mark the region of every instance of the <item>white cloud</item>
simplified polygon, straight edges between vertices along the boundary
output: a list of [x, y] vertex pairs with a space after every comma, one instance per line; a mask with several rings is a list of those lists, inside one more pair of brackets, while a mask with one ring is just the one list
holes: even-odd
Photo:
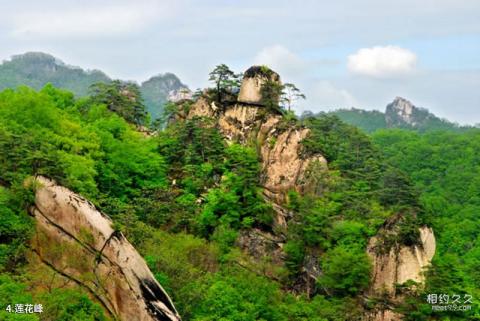
[[377, 46], [370, 48], [362, 48], [355, 53], [348, 56], [348, 68], [350, 72], [357, 74], [379, 78], [391, 78], [409, 74], [415, 71], [417, 59], [416, 55], [412, 52], [406, 49], [396, 46]]
[[310, 110], [316, 112], [329, 109], [350, 107], [358, 105], [357, 101], [350, 92], [345, 89], [337, 87], [330, 82], [323, 79], [319, 80], [318, 78], [312, 76], [312, 71], [315, 75], [317, 68], [324, 68], [326, 64], [317, 62], [319, 60], [310, 60], [304, 59], [284, 46], [280, 45], [275, 45], [264, 48], [254, 57], [254, 64], [267, 65], [279, 73], [284, 82], [294, 82], [299, 89], [306, 95], [306, 101], [300, 100], [297, 105], [293, 108], [300, 113], [306, 110]]
[[166, 4], [152, 1], [140, 1], [133, 3], [120, 2], [108, 5], [87, 5], [80, 7], [70, 7], [66, 9], [58, 8], [47, 11], [39, 10], [25, 11], [14, 14], [10, 18], [12, 26], [11, 35], [15, 37], [50, 37], [54, 38], [63, 37], [91, 37], [120, 35], [141, 30], [156, 19], [165, 17], [170, 9]]
[[273, 46], [265, 47], [255, 56], [254, 60], [254, 64], [259, 65], [266, 65], [268, 66], [277, 72], [282, 76], [289, 78], [295, 78], [300, 74], [306, 71], [307, 65], [308, 63], [285, 47], [281, 45], [275, 45]]

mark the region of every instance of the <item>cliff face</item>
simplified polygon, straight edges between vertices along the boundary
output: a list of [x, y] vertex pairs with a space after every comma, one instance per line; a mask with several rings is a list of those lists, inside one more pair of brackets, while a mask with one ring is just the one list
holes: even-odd
[[420, 235], [420, 244], [412, 246], [401, 245], [392, 247], [388, 253], [379, 253], [376, 247], [377, 237], [373, 237], [368, 244], [367, 251], [372, 260], [373, 266], [371, 292], [378, 294], [385, 293], [395, 298], [395, 284], [402, 284], [409, 280], [412, 280], [421, 284], [424, 280], [423, 271], [430, 263], [435, 253], [435, 239], [432, 228], [424, 227], [419, 229]]
[[385, 112], [385, 121], [388, 128], [421, 128], [434, 125], [434, 123], [443, 122], [447, 125], [450, 123], [441, 120], [426, 109], [414, 106], [410, 101], [401, 97], [396, 97], [393, 102], [387, 105]]
[[244, 76], [237, 103], [220, 109], [214, 102], [210, 103], [204, 98], [199, 99], [190, 109], [186, 118], [192, 118], [198, 116], [203, 116], [215, 118], [219, 128], [228, 143], [237, 142], [244, 144], [255, 143], [258, 147], [262, 171], [261, 181], [266, 199], [271, 202], [277, 214], [276, 219], [277, 224], [285, 227], [289, 213], [283, 208], [288, 190], [295, 190], [302, 193], [306, 186], [306, 174], [308, 170], [314, 163], [326, 169], [327, 165], [326, 159], [322, 155], [304, 156], [302, 152], [302, 140], [306, 138], [310, 129], [285, 123], [282, 116], [275, 113], [268, 112], [262, 102], [261, 87], [268, 81], [280, 82], [280, 77], [273, 71], [263, 72], [262, 67], [254, 66], [247, 70]]
[[[288, 191], [294, 190], [302, 194], [309, 189], [309, 170], [327, 170], [327, 160], [321, 155], [304, 155], [302, 141], [310, 134], [310, 129], [289, 123], [281, 114], [269, 112], [262, 104], [261, 87], [267, 81], [281, 81], [277, 74], [264, 75], [258, 67], [251, 67], [245, 74], [237, 101], [227, 106], [220, 106], [203, 98], [196, 101], [181, 118], [212, 117], [228, 144], [235, 142], [256, 146], [260, 157], [262, 170], [260, 180], [265, 198], [271, 203], [276, 213], [276, 227], [288, 228], [288, 222], [292, 214], [285, 207]], [[408, 246], [396, 244], [386, 251], [379, 250], [377, 242], [383, 233], [394, 234], [398, 232], [395, 223], [379, 232], [379, 237], [372, 237], [366, 250], [372, 260], [373, 266], [370, 289], [365, 294], [375, 297], [386, 297], [394, 303], [403, 299], [396, 293], [395, 285], [411, 280], [421, 284], [424, 280], [422, 272], [429, 264], [435, 252], [435, 239], [432, 230], [426, 227], [420, 229], [420, 244], [413, 246]], [[282, 264], [284, 256], [283, 250], [284, 238], [281, 233], [254, 230], [242, 232], [236, 244], [257, 260], [270, 254], [274, 263]], [[319, 252], [306, 256], [302, 268], [302, 274], [297, 280], [299, 284], [295, 284], [294, 290], [308, 294], [321, 272], [319, 267], [321, 258]], [[402, 317], [391, 309], [379, 308], [368, 312], [362, 317], [365, 321], [397, 321]], [[398, 116], [408, 119], [414, 112], [406, 106]]]
[[143, 259], [131, 244], [125, 239], [123, 235], [112, 228], [112, 221], [89, 202], [80, 196], [46, 178], [38, 177], [35, 181], [36, 188], [35, 203], [29, 210], [36, 220], [36, 232], [31, 245], [39, 260], [67, 279], [86, 289], [99, 301], [112, 317], [124, 321], [180, 321], [179, 316], [169, 297], [154, 277]]
[[[396, 285], [404, 284], [410, 280], [415, 282], [420, 285], [425, 281], [424, 272], [429, 265], [435, 253], [436, 243], [432, 228], [424, 227], [419, 229], [419, 244], [410, 246], [395, 244], [386, 251], [380, 247], [379, 236], [371, 238], [367, 247], [367, 252], [372, 261], [373, 265], [370, 288], [368, 292], [370, 296], [387, 298], [393, 305], [402, 301], [402, 294], [397, 292]], [[389, 309], [374, 311], [367, 319], [373, 321], [394, 321], [401, 320], [401, 315]], [[391, 235], [396, 232], [382, 230], [379, 234], [387, 233]]]

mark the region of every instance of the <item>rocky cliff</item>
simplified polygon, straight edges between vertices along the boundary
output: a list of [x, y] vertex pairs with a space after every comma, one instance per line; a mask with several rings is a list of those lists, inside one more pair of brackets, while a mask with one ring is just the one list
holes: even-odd
[[403, 128], [422, 128], [426, 126], [432, 126], [438, 122], [443, 122], [441, 120], [426, 109], [414, 106], [409, 100], [401, 97], [396, 97], [393, 102], [387, 105], [385, 112], [385, 120], [387, 127], [392, 128], [398, 127]]
[[38, 176], [34, 181], [35, 193], [35, 201], [29, 212], [36, 218], [36, 232], [31, 243], [31, 248], [40, 261], [73, 283], [84, 288], [99, 301], [112, 318], [124, 321], [179, 321], [180, 318], [170, 298], [155, 279], [142, 257], [120, 232], [113, 229], [112, 222], [107, 216], [96, 209], [89, 201], [48, 179]]
[[280, 78], [278, 74], [263, 67], [254, 66], [245, 71], [237, 101], [227, 106], [220, 106], [215, 102], [210, 102], [205, 98], [201, 98], [192, 105], [185, 118], [191, 118], [199, 116], [216, 118], [218, 127], [228, 143], [237, 142], [244, 144], [256, 144], [259, 153], [262, 168], [261, 183], [264, 189], [264, 195], [272, 204], [276, 212], [276, 224], [285, 227], [290, 213], [283, 207], [288, 190], [295, 190], [301, 194], [306, 187], [306, 174], [311, 167], [326, 168], [327, 163], [323, 155], [304, 156], [302, 142], [308, 135], [310, 130], [301, 126], [290, 124], [283, 119], [282, 115], [267, 110], [262, 101], [262, 85], [269, 81], [280, 83]]
[[419, 286], [425, 281], [424, 272], [429, 265], [435, 253], [436, 246], [435, 237], [432, 229], [428, 227], [421, 227], [419, 230], [419, 239], [417, 243], [409, 246], [402, 244], [397, 240], [387, 248], [383, 238], [387, 237], [393, 240], [397, 235], [396, 225], [385, 227], [379, 231], [378, 236], [371, 238], [367, 247], [367, 252], [371, 259], [373, 267], [370, 287], [368, 291], [369, 296], [380, 298], [389, 302], [390, 306], [377, 309], [368, 315], [367, 320], [376, 321], [396, 321], [401, 320], [401, 315], [392, 311], [394, 306], [398, 303], [402, 301], [402, 293], [398, 291], [397, 286], [407, 284], [409, 281], [414, 287]]
[[[280, 82], [280, 77], [272, 71], [267, 73], [260, 67], [254, 66], [245, 72], [240, 91], [236, 101], [225, 105], [211, 100], [206, 96], [195, 101], [180, 118], [189, 119], [196, 117], [207, 117], [212, 118], [228, 143], [236, 142], [257, 147], [262, 169], [260, 180], [265, 198], [271, 203], [276, 213], [275, 225], [284, 230], [288, 228], [288, 223], [293, 214], [286, 209], [287, 191], [294, 190], [302, 194], [309, 189], [309, 174], [310, 170], [321, 171], [328, 170], [326, 159], [321, 155], [305, 155], [301, 142], [310, 134], [310, 129], [290, 122], [282, 115], [268, 110], [263, 103], [262, 94], [262, 86], [269, 81]], [[367, 250], [373, 264], [371, 286], [366, 295], [373, 297], [385, 297], [394, 303], [402, 299], [395, 289], [397, 284], [402, 284], [410, 280], [420, 283], [424, 281], [422, 272], [429, 264], [435, 252], [435, 239], [430, 228], [424, 227], [419, 230], [419, 243], [411, 246], [403, 245], [398, 241], [386, 250], [381, 248], [380, 239], [387, 234], [393, 239], [398, 232], [398, 222], [388, 222], [377, 236], [370, 240]], [[270, 254], [274, 263], [282, 264], [284, 256], [283, 247], [285, 240], [279, 232], [272, 232], [256, 230], [242, 232], [236, 244], [257, 260]], [[308, 294], [321, 274], [320, 268], [321, 254], [306, 255], [301, 271], [294, 289]], [[364, 320], [379, 321], [391, 321], [400, 320], [400, 315], [388, 308], [376, 308], [365, 314]], [[406, 103], [397, 98], [399, 111], [394, 112], [406, 122], [416, 112]]]

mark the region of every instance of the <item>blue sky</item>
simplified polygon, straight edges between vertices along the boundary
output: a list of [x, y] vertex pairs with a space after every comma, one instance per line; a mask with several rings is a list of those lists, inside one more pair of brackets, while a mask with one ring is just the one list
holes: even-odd
[[6, 59], [12, 55], [29, 51], [43, 51], [53, 54], [70, 64], [103, 70], [113, 77], [141, 81], [153, 75], [169, 71], [175, 73], [193, 89], [207, 85], [208, 72], [217, 64], [225, 63], [240, 72], [255, 63], [268, 64], [280, 73], [284, 81], [293, 82], [305, 92], [308, 100], [297, 107], [299, 111], [307, 109], [315, 111], [349, 107], [381, 110], [396, 96], [402, 96], [412, 101], [415, 105], [427, 107], [439, 116], [463, 123], [480, 123], [480, 0], [405, 0], [401, 1], [371, 0], [303, 1], [252, 1], [124, 0], [82, 1], [34, 0], [10, 1], [0, 0], [0, 59]]

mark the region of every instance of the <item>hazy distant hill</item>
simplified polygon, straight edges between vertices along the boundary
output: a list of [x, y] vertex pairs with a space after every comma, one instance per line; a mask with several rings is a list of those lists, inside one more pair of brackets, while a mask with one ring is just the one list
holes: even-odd
[[188, 90], [187, 86], [181, 82], [179, 78], [174, 73], [167, 73], [155, 76], [146, 81], [141, 84], [141, 92], [147, 107], [153, 119], [160, 117], [163, 109], [163, 105], [166, 103], [170, 96], [174, 96], [175, 94], [183, 89]]
[[[50, 83], [59, 88], [67, 89], [79, 96], [84, 96], [88, 94], [89, 88], [92, 84], [99, 82], [110, 82], [112, 79], [100, 70], [85, 70], [79, 67], [70, 66], [54, 56], [45, 53], [37, 52], [29, 52], [21, 55], [16, 55], [0, 64], [0, 90], [7, 88], [13, 88], [24, 85], [37, 89], [41, 89], [45, 84]], [[169, 95], [174, 95], [177, 91], [188, 87], [180, 82], [177, 76], [171, 73], [155, 76], [144, 82], [140, 87], [147, 109], [151, 113], [153, 120], [162, 113], [164, 103], [167, 101]]]
[[41, 88], [47, 83], [51, 82], [54, 86], [70, 90], [80, 96], [86, 95], [91, 84], [98, 82], [108, 82], [112, 80], [105, 74], [99, 70], [86, 71], [78, 67], [69, 66], [53, 56], [44, 53], [36, 52], [30, 52], [25, 54], [13, 56], [10, 61], [4, 61], [0, 66], [0, 90], [7, 88], [14, 88], [21, 85], [25, 85], [37, 89]]
[[392, 128], [400, 128], [417, 130], [422, 131], [444, 129], [448, 130], [461, 131], [472, 128], [468, 126], [461, 126], [456, 123], [451, 122], [445, 119], [441, 119], [430, 112], [427, 109], [415, 106], [409, 101], [401, 97], [396, 97], [393, 102], [387, 105], [385, 112], [375, 111], [377, 110], [369, 111], [354, 108], [350, 109], [341, 109], [330, 112], [330, 114], [334, 114], [347, 123], [354, 125], [370, 133], [379, 129]]

